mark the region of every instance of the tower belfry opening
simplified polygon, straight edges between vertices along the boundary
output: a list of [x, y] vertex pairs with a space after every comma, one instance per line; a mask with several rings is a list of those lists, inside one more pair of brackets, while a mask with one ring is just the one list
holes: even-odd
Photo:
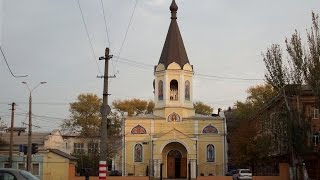
[[170, 83], [170, 100], [178, 100], [178, 81], [176, 80], [172, 80]]

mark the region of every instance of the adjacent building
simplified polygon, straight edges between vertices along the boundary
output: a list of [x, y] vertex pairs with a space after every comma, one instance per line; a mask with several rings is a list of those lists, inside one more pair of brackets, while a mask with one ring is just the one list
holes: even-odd
[[[317, 100], [312, 91], [307, 85], [287, 85], [285, 89], [287, 100], [285, 100], [282, 94], [279, 94], [268, 102], [249, 120], [259, 129], [257, 136], [266, 136], [270, 138], [271, 142], [270, 158], [272, 158], [274, 162], [287, 162], [292, 165], [292, 154], [291, 147], [295, 145], [296, 153], [301, 157], [295, 157], [294, 162], [295, 166], [293, 168], [302, 176], [304, 167], [305, 167], [310, 178], [315, 179], [320, 179], [320, 147], [319, 143], [320, 137], [320, 126], [319, 111], [317, 103]], [[288, 112], [288, 106], [291, 112]], [[290, 120], [290, 113], [292, 117]]]
[[[38, 148], [36, 153], [32, 154], [31, 173], [38, 177], [40, 179], [46, 180], [63, 179], [68, 179], [72, 172], [71, 170], [76, 166], [77, 158], [65, 152], [66, 149], [64, 141], [59, 130], [54, 130], [50, 133], [42, 132], [33, 132], [32, 137], [32, 143], [36, 143]], [[13, 128], [13, 139], [12, 164], [12, 168], [19, 169], [26, 169], [26, 156], [23, 151], [23, 146], [27, 146], [28, 138], [28, 133], [24, 131], [27, 128]], [[0, 138], [5, 141], [0, 145], [0, 168], [5, 168], [10, 167], [9, 160], [10, 133], [11, 130], [10, 127], [7, 131], [0, 134]]]

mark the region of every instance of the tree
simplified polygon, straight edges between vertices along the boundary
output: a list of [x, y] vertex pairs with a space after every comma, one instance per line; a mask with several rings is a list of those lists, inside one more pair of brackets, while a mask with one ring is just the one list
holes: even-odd
[[[287, 129], [284, 129], [287, 135], [287, 144], [289, 147], [289, 151], [291, 154], [291, 163], [294, 168], [294, 161], [301, 158], [308, 150], [308, 145], [305, 143], [308, 137], [310, 130], [308, 123], [302, 113], [299, 106], [301, 90], [303, 85], [308, 85], [312, 90], [317, 100], [317, 106], [320, 107], [320, 43], [319, 16], [312, 12], [312, 24], [311, 28], [307, 33], [307, 47], [303, 46], [299, 32], [296, 29], [289, 40], [287, 37], [285, 41], [286, 45], [286, 50], [288, 54], [288, 61], [287, 65], [283, 65], [282, 52], [279, 45], [272, 45], [263, 56], [267, 71], [265, 76], [268, 83], [275, 87], [285, 102], [285, 107], [282, 113], [285, 117], [279, 119], [286, 125]], [[287, 94], [289, 90], [294, 92], [296, 100], [297, 108], [291, 108], [289, 102], [290, 95]]]
[[[100, 109], [102, 101], [97, 95], [89, 93], [85, 94], [80, 94], [77, 98], [76, 102], [70, 103], [70, 107], [69, 110], [71, 114], [70, 119], [65, 121], [62, 125], [62, 130], [66, 132], [78, 134], [80, 139], [89, 144], [91, 143], [95, 143], [99, 146], [100, 133], [101, 119]], [[121, 118], [117, 112], [111, 112], [108, 116], [108, 123], [107, 127], [108, 131], [108, 137], [107, 142], [108, 146], [107, 151], [107, 158], [110, 159], [116, 154], [121, 146]], [[95, 152], [80, 152], [73, 155], [79, 158], [78, 164], [79, 164], [77, 171], [80, 172], [82, 168], [93, 168], [93, 172], [97, 175], [98, 169], [99, 157], [99, 153]]]
[[2, 131], [4, 131], [7, 127], [7, 126], [3, 121], [3, 119], [2, 121], [0, 116], [0, 145], [1, 144], [6, 144], [6, 141], [1, 138], [2, 133], [1, 132]]
[[211, 115], [213, 111], [213, 108], [212, 107], [208, 105], [203, 103], [204, 102], [198, 101], [194, 103], [193, 103], [195, 111], [196, 114], [207, 115]]
[[128, 116], [138, 115], [143, 114], [147, 114], [152, 113], [154, 106], [154, 102], [150, 100], [148, 103], [148, 101], [134, 98], [135, 99], [120, 100], [116, 100], [112, 102], [113, 108], [123, 112], [128, 112]]
[[312, 15], [312, 25], [311, 29], [307, 32], [308, 46], [306, 49], [308, 49], [305, 53], [304, 57], [304, 61], [301, 62], [304, 63], [304, 69], [303, 67], [305, 81], [310, 87], [313, 91], [315, 95], [317, 98], [317, 103], [318, 109], [320, 106], [320, 42], [319, 19], [319, 15], [313, 12]]
[[85, 137], [90, 137], [99, 135], [100, 129], [101, 120], [101, 116], [99, 110], [101, 106], [102, 102], [102, 101], [97, 95], [88, 93], [89, 94], [81, 94], [77, 97], [77, 101], [72, 103], [70, 103], [70, 107], [69, 110], [71, 114], [71, 119], [67, 120], [63, 123], [62, 128], [63, 130], [67, 130], [68, 132], [77, 133]]
[[262, 163], [266, 161], [270, 148], [270, 138], [263, 136], [257, 136], [259, 133], [255, 123], [251, 122], [251, 117], [267, 102], [273, 98], [277, 94], [273, 87], [269, 84], [264, 84], [250, 87], [246, 92], [248, 94], [245, 102], [241, 102], [239, 101], [235, 103], [235, 107], [237, 107], [233, 110], [234, 118], [235, 122], [229, 124], [228, 129], [228, 135], [230, 151], [230, 155], [238, 166], [250, 166], [252, 169]]

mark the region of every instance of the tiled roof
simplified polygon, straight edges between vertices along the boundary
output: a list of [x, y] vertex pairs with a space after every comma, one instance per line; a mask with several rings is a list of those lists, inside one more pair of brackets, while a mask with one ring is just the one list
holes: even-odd
[[78, 160], [78, 158], [64, 152], [57, 149], [49, 149], [49, 151], [56, 154], [71, 160]]
[[[13, 135], [13, 141], [14, 145], [27, 144], [28, 140], [28, 132], [21, 132], [20, 134], [16, 132], [14, 132]], [[33, 132], [32, 135], [32, 143], [36, 143], [40, 145], [43, 145], [45, 140], [47, 139], [48, 135], [50, 135], [50, 132]], [[6, 132], [8, 133], [4, 133], [0, 134], [0, 138], [6, 142], [8, 145], [10, 141], [10, 132]]]

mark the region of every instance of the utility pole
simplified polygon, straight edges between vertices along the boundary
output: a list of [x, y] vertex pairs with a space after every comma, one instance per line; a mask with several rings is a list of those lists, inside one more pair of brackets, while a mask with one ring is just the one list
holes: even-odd
[[45, 82], [40, 82], [38, 85], [31, 89], [30, 88], [27, 82], [22, 82], [24, 85], [25, 83], [29, 91], [29, 120], [28, 129], [29, 127], [28, 135], [28, 139], [27, 156], [27, 171], [31, 172], [32, 153], [32, 93], [35, 89], [41, 85], [47, 83]]
[[100, 57], [99, 60], [105, 60], [105, 67], [104, 76], [99, 77], [104, 79], [103, 96], [103, 103], [100, 110], [102, 117], [100, 133], [101, 138], [100, 139], [100, 153], [99, 172], [99, 178], [100, 180], [104, 180], [106, 179], [107, 169], [107, 120], [108, 122], [107, 115], [111, 112], [111, 108], [108, 104], [108, 96], [110, 95], [108, 92], [108, 80], [109, 78], [108, 73], [109, 59], [113, 57], [109, 55], [110, 49], [106, 47], [105, 52], [105, 57]]
[[12, 168], [13, 160], [13, 136], [14, 120], [14, 116], [15, 106], [16, 104], [14, 102], [10, 105], [12, 106], [11, 109], [12, 114], [11, 115], [11, 122], [10, 137], [10, 143], [9, 158], [9, 167]]
[[32, 139], [32, 96], [30, 91], [29, 100], [29, 120], [28, 129], [29, 127], [28, 135], [28, 139], [27, 156], [27, 171], [31, 172], [31, 163], [32, 159], [31, 161], [32, 155], [31, 157]]

